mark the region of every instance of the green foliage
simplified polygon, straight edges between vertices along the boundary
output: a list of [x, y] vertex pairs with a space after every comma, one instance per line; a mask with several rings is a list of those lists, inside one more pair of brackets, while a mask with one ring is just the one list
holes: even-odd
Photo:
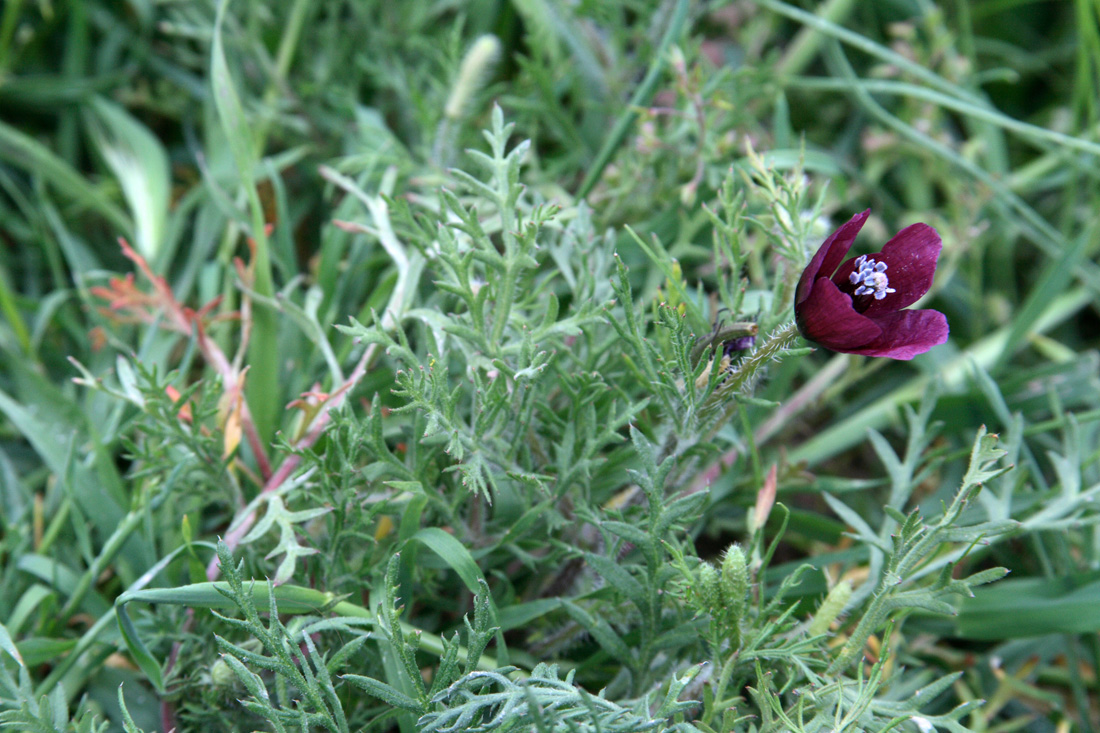
[[36, 698], [27, 668], [20, 665], [18, 682], [6, 667], [0, 674], [0, 682], [2, 686], [7, 709], [0, 713], [0, 728], [8, 730], [18, 730], [36, 733], [102, 733], [108, 729], [109, 722], [97, 720], [95, 713], [84, 706], [75, 715], [70, 712], [63, 688], [58, 687], [51, 694]]
[[[832, 0], [809, 12], [784, 2], [353, 2], [5, 3], [0, 11], [0, 723], [0, 731], [601, 731], [766, 732], [1095, 729], [1097, 642], [1100, 359], [1095, 352], [1097, 159], [1098, 18], [1088, 1], [1051, 5], [1049, 24], [1026, 23], [1027, 3], [865, 4]], [[936, 226], [945, 244], [930, 302], [949, 316], [951, 342], [905, 364], [827, 353], [802, 341], [793, 320], [794, 289], [807, 259], [838, 222], [869, 206], [874, 211], [853, 255], [917, 220]]]
[[418, 721], [418, 730], [427, 732], [464, 730], [505, 731], [535, 729], [553, 731], [642, 731], [670, 729], [669, 721], [674, 715], [691, 707], [691, 702], [678, 702], [677, 697], [698, 673], [698, 668], [673, 681], [661, 704], [652, 713], [653, 702], [643, 697], [632, 709], [587, 692], [575, 685], [570, 674], [561, 679], [555, 666], [540, 664], [527, 676], [515, 682], [501, 672], [478, 672], [465, 675], [434, 697], [433, 702], [443, 705], [443, 710], [427, 714]]

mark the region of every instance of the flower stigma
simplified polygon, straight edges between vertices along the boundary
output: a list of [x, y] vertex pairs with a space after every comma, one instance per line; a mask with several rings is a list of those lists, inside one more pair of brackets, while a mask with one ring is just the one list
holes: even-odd
[[893, 288], [888, 288], [889, 281], [885, 272], [888, 266], [885, 262], [876, 262], [873, 258], [869, 258], [863, 254], [855, 260], [856, 270], [849, 275], [849, 282], [860, 286], [854, 291], [854, 296], [873, 294], [876, 300], [882, 300], [889, 294], [897, 291]]

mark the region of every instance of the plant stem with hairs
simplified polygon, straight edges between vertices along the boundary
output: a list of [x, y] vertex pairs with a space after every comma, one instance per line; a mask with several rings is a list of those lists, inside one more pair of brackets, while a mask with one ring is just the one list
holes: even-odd
[[737, 408], [737, 402], [729, 397], [751, 388], [762, 374], [764, 368], [770, 363], [780, 359], [800, 343], [801, 337], [794, 320], [774, 330], [732, 369], [725, 381], [713, 394], [705, 407], [720, 406], [720, 414], [705, 433], [704, 442], [711, 441]]

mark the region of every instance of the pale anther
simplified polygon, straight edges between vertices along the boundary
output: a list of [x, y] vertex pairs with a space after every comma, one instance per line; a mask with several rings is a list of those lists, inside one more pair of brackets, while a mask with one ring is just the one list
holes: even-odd
[[876, 262], [873, 258], [869, 258], [865, 255], [861, 255], [855, 261], [856, 270], [851, 273], [849, 277], [850, 283], [860, 285], [854, 290], [854, 295], [873, 295], [876, 300], [882, 300], [889, 294], [897, 291], [889, 286], [889, 281], [885, 272], [888, 266], [885, 262]]

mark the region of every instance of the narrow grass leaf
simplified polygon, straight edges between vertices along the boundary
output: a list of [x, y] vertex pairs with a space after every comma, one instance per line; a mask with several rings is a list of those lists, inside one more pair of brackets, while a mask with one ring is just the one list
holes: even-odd
[[1022, 305], [1016, 310], [1002, 350], [992, 370], [1003, 367], [1019, 348], [1023, 340], [1029, 335], [1051, 302], [1058, 296], [1065, 292], [1086, 253], [1089, 244], [1096, 241], [1097, 227], [1095, 223], [1088, 230], [1082, 232], [1063, 250], [1058, 258], [1048, 263], [1040, 277]]
[[[183, 605], [196, 608], [221, 609], [236, 609], [235, 603], [220, 591], [229, 590], [225, 582], [204, 582], [184, 586], [128, 591], [119, 597], [117, 604], [136, 602], [156, 604]], [[336, 597], [319, 590], [289, 585], [275, 587], [274, 594], [280, 613], [305, 613], [316, 612], [331, 605]], [[252, 583], [251, 592], [256, 608], [261, 611], [270, 610], [266, 583]]]
[[170, 174], [167, 154], [162, 144], [149, 130], [121, 107], [98, 96], [91, 101], [89, 119], [92, 137], [104, 159], [118, 180], [133, 216], [136, 249], [145, 257], [159, 266], [166, 265], [171, 256], [170, 251], [161, 256], [161, 248], [165, 242], [170, 192]]
[[127, 612], [124, 604], [119, 604], [116, 609], [116, 614], [120, 633], [132, 658], [160, 694], [165, 690], [162, 667], [155, 657], [149, 652]]
[[[878, 79], [862, 79], [857, 83], [870, 94], [891, 94], [926, 101], [983, 122], [991, 123], [1005, 130], [1049, 147], [1077, 150], [1100, 158], [1100, 144], [1075, 136], [1062, 133], [1015, 119], [995, 109], [911, 83]], [[843, 91], [849, 89], [853, 82], [828, 78], [801, 77], [787, 81], [788, 85], [796, 88], [823, 91]]]
[[972, 598], [962, 598], [957, 604], [956, 631], [963, 638], [987, 640], [1013, 639], [1065, 633], [1094, 634], [1100, 630], [1100, 571], [1060, 577], [1011, 579], [976, 589]]
[[21, 667], [25, 666], [23, 659], [4, 623], [0, 623], [0, 650], [6, 651]]
[[[34, 576], [66, 596], [71, 596], [77, 589], [80, 584], [80, 575], [67, 566], [52, 558], [39, 555], [25, 554], [17, 560], [16, 566], [19, 570]], [[97, 618], [110, 610], [110, 604], [97, 593], [91, 592], [84, 597], [81, 609]]]
[[222, 0], [218, 3], [217, 14], [211, 48], [211, 66], [210, 70], [213, 98], [220, 122], [244, 185], [250, 189], [253, 185], [255, 160], [254, 143], [249, 125], [228, 66], [224, 48], [224, 30], [226, 14], [229, 0]]
[[409, 539], [422, 544], [433, 552], [458, 574], [469, 591], [475, 594], [480, 591], [480, 582], [483, 578], [477, 563], [464, 545], [451, 535], [439, 528], [431, 527], [419, 530]]
[[[219, 121], [233, 155], [242, 187], [248, 200], [251, 217], [251, 236], [254, 243], [255, 290], [262, 296], [272, 297], [274, 293], [268, 238], [265, 229], [264, 210], [255, 186], [255, 161], [259, 153], [227, 63], [223, 41], [228, 0], [220, 0], [218, 8], [211, 48], [211, 86]], [[278, 343], [278, 323], [273, 312], [267, 308], [259, 308], [254, 311], [248, 354], [250, 370], [246, 387], [246, 393], [257, 431], [265, 442], [273, 436], [281, 406], [281, 392], [278, 377], [279, 352]]]
[[133, 231], [133, 225], [122, 209], [117, 206], [106, 193], [91, 183], [75, 169], [45, 146], [15, 128], [0, 121], [0, 159], [40, 176], [63, 196], [83, 206], [101, 216], [120, 231], [129, 234]]

